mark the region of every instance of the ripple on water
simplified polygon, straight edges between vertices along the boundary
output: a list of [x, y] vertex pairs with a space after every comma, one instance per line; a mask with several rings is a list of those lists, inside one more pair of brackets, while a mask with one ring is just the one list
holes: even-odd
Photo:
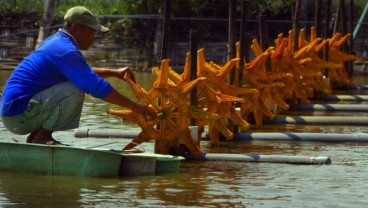
[[[322, 207], [365, 207], [368, 203], [367, 197], [368, 183], [368, 156], [367, 145], [353, 142], [349, 143], [289, 142], [290, 141], [274, 142], [255, 141], [242, 143], [230, 142], [221, 142], [219, 146], [213, 148], [208, 141], [202, 141], [202, 147], [205, 152], [240, 153], [322, 156], [329, 156], [332, 160], [332, 165], [302, 165], [263, 163], [226, 162], [222, 161], [187, 161], [182, 163], [179, 174], [163, 174], [152, 176], [135, 176], [110, 179], [66, 176], [53, 176], [19, 173], [0, 172], [0, 207], [146, 207]], [[87, 97], [81, 120], [81, 127], [94, 128], [117, 128], [128, 129], [137, 127], [124, 122], [120, 119], [106, 114], [106, 109], [111, 106], [102, 103], [97, 99]], [[255, 132], [269, 131], [273, 132], [368, 133], [368, 128], [364, 126], [290, 125], [266, 125], [262, 128], [251, 130]], [[94, 146], [100, 144], [105, 144], [114, 141], [113, 139], [81, 138], [74, 138], [74, 131], [56, 132], [54, 137], [75, 145]], [[0, 123], [0, 134], [2, 138], [15, 138], [23, 142], [26, 136], [10, 134]], [[119, 140], [117, 144], [105, 147], [109, 148], [120, 148], [130, 140]], [[141, 145], [148, 151], [153, 151], [153, 143]], [[119, 90], [130, 90], [120, 86]], [[367, 112], [358, 116], [366, 116]]]

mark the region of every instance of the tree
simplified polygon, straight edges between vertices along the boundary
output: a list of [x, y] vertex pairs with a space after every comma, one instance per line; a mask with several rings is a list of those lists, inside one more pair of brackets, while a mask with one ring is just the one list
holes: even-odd
[[37, 48], [40, 44], [49, 34], [49, 30], [54, 11], [55, 5], [55, 0], [45, 0], [44, 5], [44, 10], [43, 15], [40, 21], [39, 20], [40, 26], [39, 32], [35, 48]]

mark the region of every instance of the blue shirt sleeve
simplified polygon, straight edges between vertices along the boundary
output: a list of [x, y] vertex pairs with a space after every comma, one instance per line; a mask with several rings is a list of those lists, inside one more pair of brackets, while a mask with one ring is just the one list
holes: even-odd
[[98, 76], [86, 62], [82, 54], [78, 51], [73, 51], [65, 54], [59, 59], [62, 63], [57, 63], [59, 72], [83, 91], [95, 97], [103, 99], [109, 95], [113, 89], [111, 85], [104, 79]]
[[9, 78], [6, 83], [0, 104], [0, 115], [11, 116], [17, 115], [25, 110], [29, 101], [33, 96], [41, 91], [61, 82], [70, 81], [80, 88], [83, 91], [97, 98], [104, 99], [114, 90], [108, 81], [98, 76], [87, 63], [83, 55], [79, 49], [74, 39], [69, 35], [62, 32], [58, 32], [47, 38], [36, 50], [31, 53], [18, 65]]

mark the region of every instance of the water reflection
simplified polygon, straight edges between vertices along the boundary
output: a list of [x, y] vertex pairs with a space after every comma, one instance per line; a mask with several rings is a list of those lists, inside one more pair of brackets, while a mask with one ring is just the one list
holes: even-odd
[[[0, 207], [125, 207], [365, 207], [368, 202], [366, 197], [368, 186], [367, 180], [368, 156], [367, 145], [359, 143], [329, 143], [286, 141], [279, 142], [263, 141], [237, 142], [222, 142], [217, 146], [211, 146], [208, 141], [203, 141], [200, 146], [204, 152], [243, 153], [322, 156], [330, 156], [332, 160], [332, 165], [299, 165], [264, 163], [251, 163], [216, 161], [186, 161], [182, 163], [179, 174], [166, 174], [151, 176], [134, 176], [118, 178], [97, 178], [66, 176], [49, 176], [34, 174], [6, 172], [0, 172]], [[83, 110], [81, 127], [116, 128], [131, 128], [135, 126], [124, 122], [119, 119], [105, 113], [108, 107], [116, 107], [87, 95]], [[286, 125], [265, 125], [261, 128], [248, 130], [256, 132], [303, 132], [368, 133], [368, 126], [295, 125], [291, 123]], [[76, 142], [71, 144], [82, 144], [86, 143], [90, 146], [111, 141], [107, 139], [78, 139], [73, 137], [73, 131], [56, 134], [56, 137]], [[155, 78], [151, 73], [137, 73], [137, 80], [146, 90], [150, 89]], [[117, 79], [108, 79], [121, 92], [129, 96], [133, 95], [129, 85]], [[9, 71], [0, 71], [0, 83], [1, 89], [10, 73]], [[0, 133], [2, 138], [19, 137], [9, 134], [0, 123]], [[341, 115], [367, 116], [365, 112], [357, 113], [345, 113]], [[123, 141], [119, 141], [117, 148], [122, 147]], [[327, 115], [337, 115], [332, 113]]]
[[[106, 113], [108, 108], [116, 108], [120, 109], [122, 107], [107, 103], [106, 102], [91, 96], [86, 96], [81, 119], [81, 125], [88, 123], [89, 126], [97, 126], [101, 127], [114, 126], [138, 127], [138, 125], [129, 123], [128, 122], [124, 122], [119, 118]], [[114, 78], [108, 78], [108, 80], [113, 87], [118, 91], [124, 95], [134, 100], [136, 100], [134, 93], [130, 86], [125, 82], [120, 79]], [[152, 88], [155, 78], [153, 74], [145, 72], [135, 72], [136, 79], [140, 86], [147, 91]]]

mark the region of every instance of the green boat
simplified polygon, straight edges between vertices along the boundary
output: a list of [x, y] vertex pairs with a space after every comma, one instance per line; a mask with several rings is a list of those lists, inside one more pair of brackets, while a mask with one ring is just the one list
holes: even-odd
[[0, 171], [16, 171], [36, 173], [41, 173], [51, 175], [73, 175], [99, 177], [115, 177], [127, 175], [152, 175], [158, 173], [179, 173], [180, 161], [185, 159], [179, 156], [165, 155], [150, 153], [129, 153], [117, 150], [80, 148], [68, 146], [31, 144], [26, 143], [0, 142]]

